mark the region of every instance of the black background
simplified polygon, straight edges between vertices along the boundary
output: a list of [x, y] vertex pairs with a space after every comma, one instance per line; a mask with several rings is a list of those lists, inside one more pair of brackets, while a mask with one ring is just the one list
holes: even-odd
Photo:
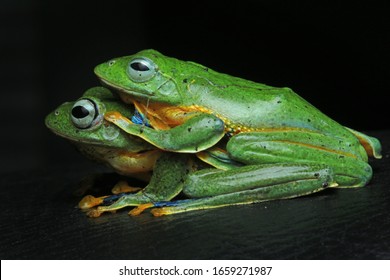
[[[385, 1], [301, 1], [184, 1], [172, 3], [165, 1], [85, 1], [3, 0], [0, 7], [1, 91], [2, 101], [0, 153], [1, 157], [0, 196], [2, 200], [0, 250], [1, 258], [84, 259], [106, 258], [173, 259], [261, 258], [280, 259], [385, 259], [390, 257], [389, 230], [389, 152], [388, 92], [390, 36], [390, 1]], [[275, 86], [288, 86], [322, 111], [344, 125], [368, 132], [381, 140], [384, 148], [384, 159], [373, 162], [374, 178], [366, 188], [347, 190], [328, 190], [315, 195], [292, 200], [284, 200], [255, 205], [234, 207], [156, 218], [147, 213], [136, 218], [129, 218], [126, 210], [114, 215], [107, 214], [97, 219], [89, 219], [75, 207], [80, 199], [71, 195], [82, 177], [102, 169], [85, 159], [62, 139], [52, 134], [44, 125], [44, 117], [63, 102], [78, 99], [87, 88], [100, 84], [93, 73], [94, 66], [111, 58], [135, 53], [144, 48], [154, 48], [166, 55], [197, 62], [219, 71]]]
[[3, 101], [3, 113], [1, 145], [2, 170], [17, 170], [49, 166], [55, 161], [84, 160], [60, 139], [52, 134], [44, 127], [43, 120], [46, 115], [62, 102], [76, 99], [88, 88], [99, 84], [93, 73], [94, 66], [113, 57], [131, 54], [146, 48], [154, 48], [167, 55], [200, 63], [219, 71], [275, 86], [288, 86], [325, 113], [344, 125], [363, 131], [388, 128], [388, 103], [385, 99], [388, 93], [390, 30], [390, 5], [388, 1], [336, 1], [332, 4], [328, 1], [189, 1], [173, 3], [165, 1], [58, 1], [32, 0], [18, 1], [2, 1], [0, 14], [1, 45], [1, 90]]

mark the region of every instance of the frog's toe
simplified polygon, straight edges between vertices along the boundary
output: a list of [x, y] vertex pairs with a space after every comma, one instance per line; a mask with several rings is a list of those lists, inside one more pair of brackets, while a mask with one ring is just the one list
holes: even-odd
[[129, 186], [127, 182], [125, 181], [120, 181], [112, 188], [112, 192], [113, 194], [126, 193], [131, 193], [136, 192], [142, 189], [143, 188], [137, 187], [135, 187]]
[[164, 207], [160, 208], [156, 208], [151, 210], [152, 215], [156, 217], [160, 217], [160, 216], [172, 214], [176, 213], [176, 211], [174, 211], [174, 207]]
[[106, 112], [104, 115], [104, 119], [110, 122], [120, 126], [134, 125], [131, 121], [125, 117], [120, 113], [116, 111], [112, 111], [110, 112]]
[[128, 214], [132, 216], [136, 216], [139, 215], [145, 210], [154, 206], [154, 204], [152, 203], [145, 203], [147, 204], [142, 204], [137, 207], [136, 207], [130, 211], [129, 212]]
[[106, 112], [104, 115], [104, 119], [108, 120], [106, 121], [114, 122], [118, 119], [119, 119], [123, 116], [118, 112], [114, 111], [109, 111], [111, 112]]
[[81, 209], [89, 209], [98, 205], [102, 204], [104, 200], [105, 197], [95, 197], [91, 195], [87, 195], [79, 202], [78, 207]]

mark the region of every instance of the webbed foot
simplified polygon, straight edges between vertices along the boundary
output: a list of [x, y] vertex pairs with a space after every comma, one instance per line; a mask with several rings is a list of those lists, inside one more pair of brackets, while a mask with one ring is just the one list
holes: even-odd
[[91, 195], [86, 195], [88, 196], [83, 197], [81, 201], [79, 202], [78, 207], [81, 209], [86, 210], [84, 209], [89, 209], [98, 205], [101, 205], [107, 196], [99, 197], [95, 197]]
[[149, 208], [154, 207], [154, 204], [152, 203], [145, 203], [147, 204], [142, 204], [136, 207], [130, 211], [129, 212], [128, 214], [132, 216], [137, 216], [139, 215], [144, 211]]

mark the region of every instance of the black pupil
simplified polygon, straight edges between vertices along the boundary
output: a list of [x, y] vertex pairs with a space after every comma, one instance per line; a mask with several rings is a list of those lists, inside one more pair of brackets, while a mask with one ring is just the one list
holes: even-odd
[[150, 70], [146, 65], [140, 62], [134, 62], [129, 65], [133, 68], [131, 69], [133, 69], [137, 71], [146, 71]]
[[76, 118], [80, 119], [85, 117], [89, 115], [89, 112], [85, 107], [81, 106], [75, 106], [72, 110], [72, 115]]

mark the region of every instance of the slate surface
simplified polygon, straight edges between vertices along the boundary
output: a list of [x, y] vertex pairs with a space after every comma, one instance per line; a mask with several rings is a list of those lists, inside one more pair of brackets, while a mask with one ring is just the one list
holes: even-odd
[[81, 178], [92, 171], [96, 171], [95, 166], [83, 165], [64, 166], [54, 161], [52, 167], [46, 170], [35, 170], [2, 174], [0, 193], [2, 209], [0, 216], [1, 225], [0, 252], [1, 259], [390, 259], [390, 160], [389, 156], [390, 130], [385, 131], [375, 131], [370, 134], [379, 138], [383, 146], [383, 159], [372, 162], [375, 177], [366, 188], [341, 190], [329, 190], [307, 197], [242, 206], [228, 207], [213, 210], [193, 212], [157, 218], [145, 213], [137, 217], [128, 217], [127, 210], [111, 214], [107, 214], [95, 219], [89, 218], [76, 207], [79, 198], [73, 195]]

